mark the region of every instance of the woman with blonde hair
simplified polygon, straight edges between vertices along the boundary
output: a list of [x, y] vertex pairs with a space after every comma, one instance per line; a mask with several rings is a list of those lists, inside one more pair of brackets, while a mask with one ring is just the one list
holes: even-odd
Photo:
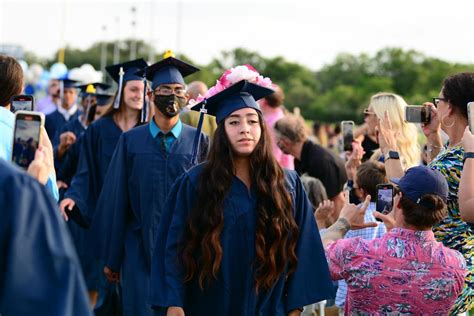
[[[364, 111], [365, 117], [365, 121], [368, 127], [369, 134], [374, 131], [377, 125], [378, 121], [384, 118], [384, 113], [387, 112], [389, 118], [394, 132], [397, 137], [397, 143], [404, 170], [416, 166], [420, 164], [420, 156], [421, 152], [420, 147], [417, 141], [418, 137], [418, 133], [415, 124], [406, 122], [405, 119], [405, 109], [407, 104], [401, 96], [391, 93], [380, 92], [372, 96], [368, 108]], [[383, 155], [379, 148], [372, 156], [370, 160], [382, 160]], [[388, 157], [384, 157], [384, 160]]]

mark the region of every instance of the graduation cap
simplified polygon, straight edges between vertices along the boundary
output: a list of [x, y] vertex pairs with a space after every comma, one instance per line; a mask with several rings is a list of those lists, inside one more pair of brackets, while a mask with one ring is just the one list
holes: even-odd
[[90, 123], [95, 120], [94, 119], [96, 112], [96, 107], [99, 107], [109, 105], [114, 95], [110, 94], [100, 94], [96, 93], [94, 94], [90, 94], [91, 97], [95, 97], [96, 98], [96, 102], [95, 106], [88, 106], [87, 111], [86, 115], [87, 119]]
[[234, 111], [244, 108], [253, 108], [259, 111], [261, 111], [259, 106], [256, 101], [275, 92], [274, 90], [243, 80], [193, 106], [190, 110], [199, 111], [204, 106], [206, 113], [216, 117], [216, 121], [219, 123]]
[[104, 106], [110, 104], [110, 102], [113, 97], [113, 95], [111, 94], [94, 94], [93, 96], [97, 97], [96, 98], [96, 105], [99, 106]]
[[62, 79], [58, 79], [59, 83], [59, 87], [60, 97], [61, 102], [64, 102], [64, 89], [72, 89], [70, 88], [76, 89], [78, 81], [65, 78], [60, 78]]
[[153, 82], [151, 86], [153, 90], [157, 87], [162, 84], [169, 84], [176, 83], [186, 85], [183, 78], [200, 70], [199, 69], [189, 64], [174, 57], [174, 56], [169, 50], [165, 55], [163, 60], [149, 66], [144, 69], [136, 73], [141, 76], [145, 76], [149, 80]]
[[89, 95], [87, 94], [105, 93], [111, 86], [111, 85], [103, 83], [95, 82], [96, 83], [92, 83], [81, 85], [76, 86], [76, 88], [80, 89], [82, 98], [83, 97]]
[[197, 156], [197, 151], [199, 144], [199, 135], [202, 128], [203, 117], [204, 113], [215, 116], [218, 124], [219, 124], [228, 116], [235, 111], [244, 108], [252, 108], [260, 112], [261, 112], [260, 108], [256, 101], [275, 92], [273, 90], [250, 82], [246, 80], [242, 80], [229, 87], [193, 106], [191, 110], [197, 111], [201, 112], [193, 145], [192, 158], [192, 162], [194, 163]]
[[147, 62], [141, 58], [134, 60], [126, 62], [108, 66], [104, 67], [114, 81], [118, 83], [118, 88], [117, 97], [114, 104], [114, 108], [118, 109], [120, 105], [123, 84], [129, 81], [136, 80], [142, 80], [142, 78], [136, 74], [137, 71], [147, 66]]

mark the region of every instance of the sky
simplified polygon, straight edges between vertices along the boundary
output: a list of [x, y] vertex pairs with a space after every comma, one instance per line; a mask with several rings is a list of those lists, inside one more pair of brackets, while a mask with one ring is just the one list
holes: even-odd
[[[171, 49], [178, 53], [183, 53], [199, 64], [206, 64], [225, 50], [241, 47], [257, 52], [266, 57], [282, 56], [287, 60], [300, 63], [314, 70], [332, 62], [339, 53], [364, 54], [372, 55], [383, 47], [398, 47], [417, 50], [428, 56], [440, 58], [451, 62], [474, 63], [474, 0], [447, 0], [407, 0], [389, 1], [379, 0], [283, 1], [259, 0], [183, 1], [157, 0], [152, 1], [80, 0], [0, 0], [0, 44], [18, 44], [42, 57], [51, 57], [58, 48], [66, 44], [72, 47], [83, 49], [100, 40], [114, 40], [135, 37], [145, 40], [158, 51]], [[130, 9], [133, 5], [136, 9], [136, 27], [131, 27], [134, 16]]]

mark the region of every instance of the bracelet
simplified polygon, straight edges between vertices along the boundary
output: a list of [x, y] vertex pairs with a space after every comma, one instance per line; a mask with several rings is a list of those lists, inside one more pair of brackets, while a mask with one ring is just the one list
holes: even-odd
[[463, 163], [465, 163], [466, 159], [470, 158], [474, 158], [474, 152], [465, 152], [464, 154]]
[[444, 146], [428, 145], [428, 150], [427, 148], [428, 153], [432, 153], [434, 150], [434, 148], [440, 149], [440, 150], [444, 148]]

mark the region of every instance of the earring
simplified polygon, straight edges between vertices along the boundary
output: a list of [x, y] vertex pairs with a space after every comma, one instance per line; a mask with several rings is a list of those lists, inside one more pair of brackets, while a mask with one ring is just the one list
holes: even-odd
[[444, 122], [445, 118], [449, 115], [447, 114], [446, 114], [442, 117], [441, 122], [445, 127], [450, 128], [454, 126], [455, 124], [455, 117], [453, 120], [452, 124], [449, 125]]

